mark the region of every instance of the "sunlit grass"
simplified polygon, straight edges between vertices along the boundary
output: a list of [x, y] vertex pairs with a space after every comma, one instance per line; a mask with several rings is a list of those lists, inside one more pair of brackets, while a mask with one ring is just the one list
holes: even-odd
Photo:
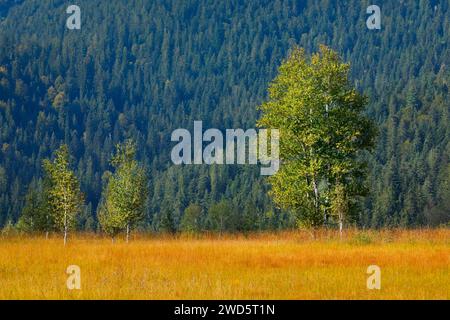
[[[307, 233], [295, 232], [219, 236], [207, 235], [196, 237], [180, 236], [175, 238], [140, 235], [133, 237], [129, 244], [120, 239], [113, 245], [109, 239], [93, 235], [72, 235], [67, 246], [63, 246], [62, 239], [54, 234], [48, 241], [45, 237], [13, 236], [0, 238], [0, 299], [344, 299], [450, 299], [450, 229], [433, 230], [347, 231], [342, 239], [333, 231], [320, 231], [314, 240]], [[81, 290], [68, 290], [66, 286], [66, 268], [70, 265], [78, 265], [81, 269]], [[374, 264], [381, 267], [382, 290], [367, 290], [367, 267]]]

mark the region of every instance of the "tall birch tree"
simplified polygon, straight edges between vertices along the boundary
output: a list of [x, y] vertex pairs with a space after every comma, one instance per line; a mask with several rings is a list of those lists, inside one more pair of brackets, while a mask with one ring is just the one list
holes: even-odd
[[48, 210], [56, 227], [64, 233], [64, 245], [66, 245], [69, 230], [74, 227], [76, 221], [76, 217], [80, 210], [83, 203], [83, 195], [80, 190], [79, 182], [75, 174], [70, 168], [70, 164], [69, 160], [70, 156], [67, 144], [62, 146], [56, 152], [53, 161], [47, 159], [43, 161], [43, 166], [48, 184], [47, 192]]
[[[362, 151], [372, 149], [375, 140], [376, 129], [373, 123], [363, 113], [368, 99], [350, 86], [349, 75], [350, 65], [342, 62], [337, 53], [322, 45], [319, 52], [308, 58], [303, 49], [295, 48], [279, 68], [279, 73], [270, 85], [268, 101], [259, 106], [262, 113], [258, 126], [269, 128], [276, 128], [280, 130], [280, 149], [281, 167], [277, 174], [269, 178], [272, 187], [271, 194], [277, 206], [294, 211], [301, 227], [315, 228], [330, 223], [342, 225], [344, 218], [350, 219], [356, 211], [359, 196], [365, 195], [366, 190], [364, 183], [366, 174], [364, 162], [360, 156]], [[339, 205], [335, 204], [333, 212], [332, 201], [341, 201]], [[342, 203], [345, 198], [346, 206]]]

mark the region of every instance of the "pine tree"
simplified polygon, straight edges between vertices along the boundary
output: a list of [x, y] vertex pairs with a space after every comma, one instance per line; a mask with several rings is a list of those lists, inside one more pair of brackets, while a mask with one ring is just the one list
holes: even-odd
[[161, 213], [161, 217], [159, 226], [159, 230], [163, 232], [171, 234], [175, 234], [177, 231], [173, 215], [173, 210], [166, 206], [164, 206]]
[[25, 201], [25, 206], [16, 225], [19, 230], [25, 232], [45, 232], [47, 236], [50, 231], [54, 229], [54, 223], [50, 214], [48, 199], [45, 197], [49, 194], [44, 188], [41, 183], [33, 183], [29, 186]]

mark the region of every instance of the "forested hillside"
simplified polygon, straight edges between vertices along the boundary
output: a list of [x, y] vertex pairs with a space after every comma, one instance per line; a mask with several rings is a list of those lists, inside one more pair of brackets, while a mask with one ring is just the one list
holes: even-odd
[[226, 229], [233, 230], [273, 229], [293, 226], [293, 220], [288, 213], [277, 210], [267, 195], [268, 185], [255, 166], [174, 166], [170, 160], [171, 132], [178, 128], [192, 128], [194, 120], [201, 120], [206, 128], [253, 128], [259, 115], [256, 107], [267, 98], [267, 84], [275, 77], [277, 68], [294, 45], [304, 47], [308, 53], [317, 51], [319, 44], [327, 44], [351, 64], [351, 76], [355, 86], [369, 97], [368, 115], [380, 126], [376, 150], [368, 156], [370, 194], [365, 200], [365, 210], [360, 213], [358, 225], [367, 227], [434, 225], [448, 223], [450, 219], [449, 113], [450, 109], [450, 3], [446, 0], [377, 1], [382, 13], [382, 30], [369, 30], [366, 25], [368, 1], [216, 0], [145, 0], [77, 1], [81, 9], [82, 30], [67, 30], [66, 25], [68, 1], [59, 0], [1, 1], [0, 6], [0, 226], [17, 221], [31, 192], [42, 188], [42, 162], [64, 142], [69, 146], [86, 202], [79, 223], [80, 229], [97, 230], [96, 212], [100, 199], [105, 171], [112, 170], [109, 161], [116, 144], [130, 138], [136, 139], [138, 157], [149, 172], [149, 202], [144, 226], [153, 230], [178, 229], [187, 205], [196, 203], [202, 207], [201, 219], [207, 225], [221, 211], [226, 212]]

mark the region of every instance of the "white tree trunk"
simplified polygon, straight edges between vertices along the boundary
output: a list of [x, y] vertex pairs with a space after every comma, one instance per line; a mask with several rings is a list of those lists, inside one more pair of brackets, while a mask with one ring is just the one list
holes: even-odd
[[66, 246], [67, 240], [67, 228], [68, 230], [67, 223], [67, 211], [65, 208], [64, 213], [64, 246]]
[[128, 222], [126, 229], [126, 240], [127, 244], [129, 242], [130, 228], [129, 224]]
[[313, 184], [315, 199], [315, 204], [316, 212], [320, 211], [319, 210], [319, 192], [317, 184], [315, 177], [313, 180]]
[[66, 246], [67, 240], [67, 234], [68, 228], [67, 223], [68, 225], [68, 219], [67, 214], [68, 216], [67, 203], [67, 196], [65, 192], [64, 194], [64, 246]]

